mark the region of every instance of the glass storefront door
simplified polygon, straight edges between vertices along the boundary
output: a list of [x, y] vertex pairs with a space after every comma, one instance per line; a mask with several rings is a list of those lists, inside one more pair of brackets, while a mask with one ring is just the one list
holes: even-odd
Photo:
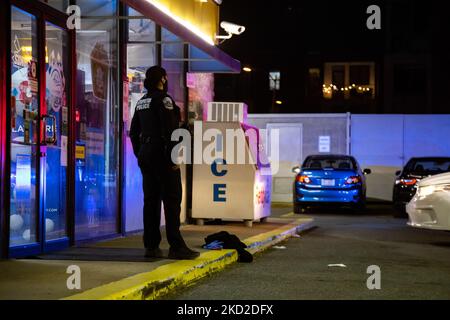
[[69, 37], [67, 31], [47, 21], [45, 24], [46, 58], [46, 72], [45, 113], [49, 118], [51, 125], [46, 122], [46, 145], [45, 168], [43, 174], [45, 177], [45, 196], [44, 207], [45, 239], [47, 243], [67, 237], [67, 182], [69, 122], [68, 124], [69, 108], [67, 103], [68, 85], [69, 58], [68, 43]]
[[38, 61], [38, 30], [37, 17], [16, 7], [12, 7], [11, 12], [11, 168], [10, 211], [10, 238], [9, 243], [11, 248], [19, 247], [36, 248], [39, 241], [39, 214], [38, 183], [37, 178], [39, 167], [39, 161], [38, 156], [40, 152], [38, 129], [39, 107], [38, 89], [39, 83], [36, 70]]
[[70, 85], [70, 54], [69, 49], [70, 39], [68, 31], [56, 25], [39, 10], [26, 10], [12, 5], [11, 10], [11, 149], [10, 226], [10, 234], [9, 238], [10, 256], [21, 256], [37, 254], [57, 248], [68, 246], [67, 184], [69, 132], [69, 111], [68, 97]]

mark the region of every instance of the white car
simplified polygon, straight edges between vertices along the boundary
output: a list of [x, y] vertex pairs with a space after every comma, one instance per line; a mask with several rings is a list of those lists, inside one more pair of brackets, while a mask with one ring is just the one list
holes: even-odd
[[443, 173], [421, 180], [418, 186], [416, 194], [411, 201], [407, 204], [406, 209], [409, 216], [409, 220], [408, 225], [413, 227], [429, 229], [450, 231], [450, 173]]

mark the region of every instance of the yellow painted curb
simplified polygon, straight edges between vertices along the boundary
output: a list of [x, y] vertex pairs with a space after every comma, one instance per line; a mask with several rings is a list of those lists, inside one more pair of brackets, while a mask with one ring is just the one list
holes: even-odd
[[[135, 275], [124, 279], [91, 289], [79, 294], [67, 297], [61, 300], [142, 300], [144, 299], [153, 300], [167, 294], [176, 288], [184, 287], [195, 281], [200, 279], [206, 276], [219, 271], [238, 260], [237, 250], [220, 250], [218, 251], [209, 251], [201, 254], [200, 257], [194, 260], [184, 260], [164, 265], [152, 271]], [[288, 224], [282, 227], [247, 239], [242, 241], [249, 246], [249, 250], [252, 254], [262, 251], [275, 244], [286, 239], [296, 232], [308, 229], [312, 227], [312, 219], [299, 219], [294, 222]]]
[[313, 218], [302, 218], [288, 224], [280, 228], [261, 234], [251, 237], [243, 241], [248, 247], [248, 250], [253, 254], [260, 252], [276, 244], [285, 240], [290, 237], [294, 234], [298, 232], [304, 231], [313, 227]]
[[79, 294], [62, 299], [63, 300], [144, 300], [153, 300], [169, 292], [176, 287], [181, 287], [214, 272], [225, 268], [225, 266], [237, 261], [238, 256], [236, 250], [221, 250], [202, 253], [200, 257], [194, 260], [183, 260], [161, 266], [152, 271], [135, 275], [124, 279], [91, 289]]

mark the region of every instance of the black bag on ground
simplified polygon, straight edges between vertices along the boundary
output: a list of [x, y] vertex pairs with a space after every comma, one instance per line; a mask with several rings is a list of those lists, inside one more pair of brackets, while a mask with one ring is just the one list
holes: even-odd
[[211, 243], [215, 241], [219, 241], [223, 243], [223, 249], [236, 249], [238, 253], [238, 262], [253, 262], [253, 256], [246, 250], [247, 246], [245, 243], [241, 242], [239, 238], [235, 235], [229, 233], [225, 231], [221, 231], [210, 235], [205, 238], [205, 243], [207, 244]]

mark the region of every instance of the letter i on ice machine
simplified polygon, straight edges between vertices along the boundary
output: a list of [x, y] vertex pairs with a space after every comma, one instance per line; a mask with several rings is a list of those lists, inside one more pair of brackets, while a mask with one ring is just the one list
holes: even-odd
[[246, 226], [251, 227], [254, 221], [264, 222], [270, 214], [271, 206], [271, 190], [272, 178], [270, 165], [260, 142], [260, 136], [258, 128], [246, 124], [247, 106], [242, 103], [212, 102], [208, 104], [206, 121], [195, 121], [194, 126], [194, 155], [193, 176], [192, 217], [198, 225], [203, 225], [205, 219], [220, 219], [226, 221], [244, 221]]

